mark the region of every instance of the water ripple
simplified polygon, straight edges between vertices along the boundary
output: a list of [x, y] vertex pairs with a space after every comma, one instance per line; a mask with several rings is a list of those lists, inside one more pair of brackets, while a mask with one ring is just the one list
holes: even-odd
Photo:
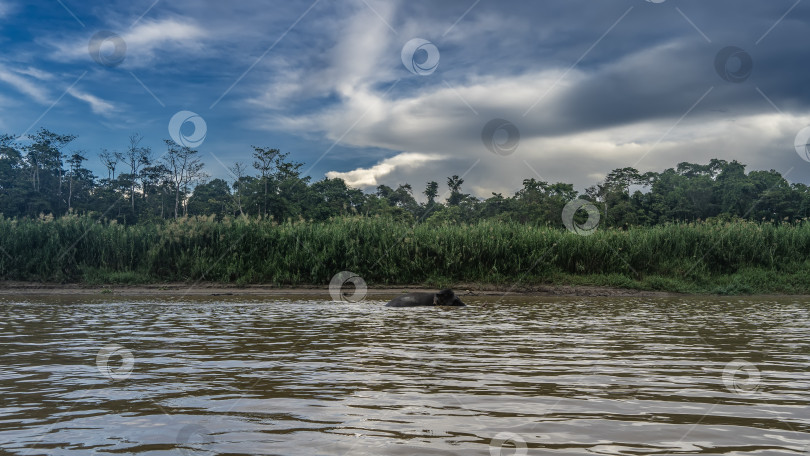
[[[628, 298], [464, 298], [471, 306], [459, 309], [386, 309], [380, 300], [341, 305], [312, 298], [295, 301], [234, 297], [171, 301], [56, 298], [0, 301], [0, 394], [0, 452], [14, 455], [116, 453], [154, 455], [173, 454], [483, 454], [600, 454], [615, 455], [712, 453], [734, 455], [797, 454], [810, 450], [810, 300], [794, 298]], [[104, 346], [112, 354], [107, 360], [97, 357]]]

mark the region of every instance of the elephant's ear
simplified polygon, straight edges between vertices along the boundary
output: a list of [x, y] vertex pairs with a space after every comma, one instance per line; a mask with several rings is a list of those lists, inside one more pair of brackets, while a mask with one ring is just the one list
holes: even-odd
[[433, 304], [434, 306], [438, 306], [440, 305], [439, 298], [438, 294], [435, 294], [433, 298]]

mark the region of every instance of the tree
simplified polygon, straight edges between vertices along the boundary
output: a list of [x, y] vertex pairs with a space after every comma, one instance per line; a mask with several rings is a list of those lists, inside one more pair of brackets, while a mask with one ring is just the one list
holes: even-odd
[[227, 182], [221, 179], [215, 179], [207, 183], [197, 185], [188, 201], [188, 213], [192, 215], [214, 215], [220, 219], [226, 214], [230, 212], [231, 201], [231, 196]]
[[[394, 187], [379, 185], [373, 195], [348, 187], [342, 179], [326, 179], [313, 183], [301, 174], [302, 164], [288, 159], [279, 149], [253, 147], [253, 166], [261, 176], [250, 176], [246, 164], [236, 163], [231, 167], [235, 180], [230, 185], [219, 178], [208, 182], [198, 151], [166, 140], [167, 154], [154, 164], [148, 147], [141, 146], [143, 138], [139, 133], [129, 137], [129, 146], [122, 154], [102, 149], [99, 158], [107, 171], [107, 178], [97, 178], [84, 166], [87, 160], [83, 151], [62, 152], [77, 136], [54, 133], [43, 128], [28, 137], [31, 143], [17, 144], [12, 135], [0, 134], [0, 214], [7, 217], [36, 216], [40, 214], [62, 215], [67, 211], [91, 211], [127, 223], [203, 214], [271, 217], [279, 221], [303, 219], [327, 221], [330, 217], [354, 215], [387, 217], [404, 222], [467, 223], [488, 219], [561, 227], [562, 208], [578, 195], [571, 184], [524, 179], [522, 188], [511, 197], [498, 193], [483, 201], [462, 192], [464, 180], [456, 174], [447, 178], [449, 193], [446, 205], [438, 201], [439, 183], [430, 180], [425, 187], [426, 204], [418, 205], [407, 182]], [[649, 225], [679, 221], [744, 219], [771, 222], [799, 222], [810, 218], [810, 186], [790, 183], [775, 170], [746, 172], [744, 164], [714, 158], [705, 164], [684, 162], [662, 172], [641, 173], [630, 167], [613, 169], [600, 183], [586, 189], [587, 198], [600, 204], [604, 213], [602, 223], [608, 226]]]
[[[180, 215], [180, 207], [185, 201], [190, 183], [204, 176], [202, 172], [203, 165], [197, 156], [198, 151], [185, 146], [181, 146], [170, 140], [164, 140], [168, 149], [163, 158], [164, 165], [168, 171], [174, 195], [174, 218], [177, 219]], [[184, 205], [184, 213], [187, 213], [187, 206]]]
[[167, 208], [169, 203], [174, 197], [174, 193], [169, 170], [162, 162], [143, 168], [141, 172], [143, 197], [145, 209], [141, 211], [141, 215], [146, 215], [150, 217], [162, 219], [166, 217]]
[[76, 198], [83, 201], [89, 197], [89, 193], [93, 186], [95, 177], [90, 170], [83, 167], [82, 163], [87, 160], [81, 151], [76, 151], [68, 158], [68, 198], [67, 202], [69, 210], [73, 208], [73, 200]]
[[0, 135], [0, 212], [6, 216], [12, 216], [23, 215], [25, 211], [26, 201], [25, 195], [28, 188], [28, 183], [25, 178], [28, 174], [25, 160], [17, 144], [15, 144], [12, 135]]
[[241, 162], [235, 162], [233, 166], [228, 169], [233, 173], [235, 180], [233, 184], [233, 188], [236, 192], [235, 201], [240, 215], [244, 216], [245, 214], [243, 209], [242, 198], [245, 178], [249, 177], [247, 174], [247, 169], [245, 164]]
[[365, 199], [361, 190], [349, 188], [342, 179], [337, 178], [335, 179], [325, 178], [322, 180], [314, 183], [310, 186], [306, 203], [305, 212], [308, 219], [323, 221], [331, 217], [347, 215], [356, 215]]
[[115, 170], [119, 161], [120, 155], [115, 152], [111, 153], [106, 149], [102, 149], [102, 151], [99, 155], [99, 159], [108, 171], [108, 176], [107, 180], [110, 184], [115, 178]]
[[[615, 169], [608, 174], [603, 182], [587, 189], [586, 192], [593, 200], [602, 202], [603, 206], [603, 219], [605, 224], [611, 224], [615, 226], [620, 226], [625, 224], [629, 221], [623, 219], [619, 214], [614, 215], [608, 210], [612, 206], [626, 206], [630, 200], [629, 187], [635, 184], [641, 184], [643, 181], [642, 177], [636, 169], [631, 167]], [[621, 213], [626, 213], [628, 208], [624, 207]]]
[[426, 184], [426, 188], [423, 193], [428, 199], [427, 203], [428, 207], [432, 207], [435, 203], [435, 200], [438, 196], [438, 183], [434, 181], [431, 181]]
[[50, 131], [42, 127], [37, 133], [27, 136], [33, 143], [25, 147], [27, 154], [27, 158], [31, 167], [32, 172], [31, 176], [32, 188], [37, 192], [41, 191], [43, 184], [41, 173], [45, 172], [51, 176], [55, 181], [52, 190], [56, 190], [58, 196], [61, 194], [62, 175], [63, 174], [61, 149], [73, 141], [77, 137], [74, 135], [61, 135]]
[[123, 156], [130, 169], [129, 186], [130, 199], [131, 203], [131, 208], [134, 213], [135, 209], [135, 198], [136, 188], [138, 180], [143, 178], [139, 174], [142, 167], [149, 166], [151, 162], [151, 149], [147, 147], [142, 147], [139, 145], [143, 138], [143, 136], [137, 133], [129, 136], [129, 146]]
[[452, 176], [447, 178], [447, 184], [449, 188], [450, 192], [450, 196], [448, 198], [448, 204], [452, 206], [458, 205], [464, 198], [466, 195], [461, 194], [461, 186], [465, 181], [457, 175]]
[[406, 183], [401, 185], [395, 190], [385, 185], [381, 185], [377, 187], [377, 196], [382, 199], [386, 200], [391, 207], [402, 208], [414, 216], [418, 215], [420, 207], [412, 195], [412, 186]]
[[286, 160], [290, 153], [282, 153], [280, 152], [275, 155], [274, 162], [275, 171], [272, 176], [274, 186], [272, 198], [273, 204], [270, 214], [277, 220], [286, 220], [290, 218], [298, 218], [303, 216], [304, 210], [301, 196], [307, 192], [310, 178], [308, 177], [302, 178], [300, 170], [304, 163]]
[[263, 210], [263, 215], [267, 216], [268, 210], [268, 188], [272, 170], [276, 163], [276, 158], [280, 153], [280, 149], [268, 148], [262, 148], [255, 146], [251, 146], [254, 150], [253, 156], [255, 160], [253, 164], [254, 168], [260, 171], [260, 178], [264, 187]]
[[[571, 184], [558, 183], [552, 184], [532, 178], [523, 180], [523, 188], [516, 193], [512, 204], [499, 203], [503, 207], [509, 210], [503, 215], [506, 218], [524, 223], [562, 227], [561, 215], [565, 204], [576, 197], [577, 193]], [[499, 200], [490, 198], [488, 206], [490, 206]]]

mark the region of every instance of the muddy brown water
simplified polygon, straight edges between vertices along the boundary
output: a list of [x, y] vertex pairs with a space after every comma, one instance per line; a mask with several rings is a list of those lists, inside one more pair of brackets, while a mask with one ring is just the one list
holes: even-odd
[[387, 309], [382, 296], [356, 303], [334, 303], [319, 295], [286, 297], [222, 296], [184, 298], [105, 296], [0, 296], [0, 454], [25, 455], [60, 454], [214, 455], [253, 454], [306, 455], [421, 455], [684, 454], [783, 455], [810, 454], [810, 298], [629, 298], [467, 297], [468, 308]]

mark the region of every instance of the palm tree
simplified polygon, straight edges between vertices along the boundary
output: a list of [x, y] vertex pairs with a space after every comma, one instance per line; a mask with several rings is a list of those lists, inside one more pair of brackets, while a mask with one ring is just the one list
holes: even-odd
[[452, 177], [448, 177], [447, 184], [449, 188], [451, 193], [448, 199], [448, 204], [453, 205], [458, 205], [463, 198], [463, 196], [461, 193], [461, 186], [465, 181], [457, 175], [453, 175]]

